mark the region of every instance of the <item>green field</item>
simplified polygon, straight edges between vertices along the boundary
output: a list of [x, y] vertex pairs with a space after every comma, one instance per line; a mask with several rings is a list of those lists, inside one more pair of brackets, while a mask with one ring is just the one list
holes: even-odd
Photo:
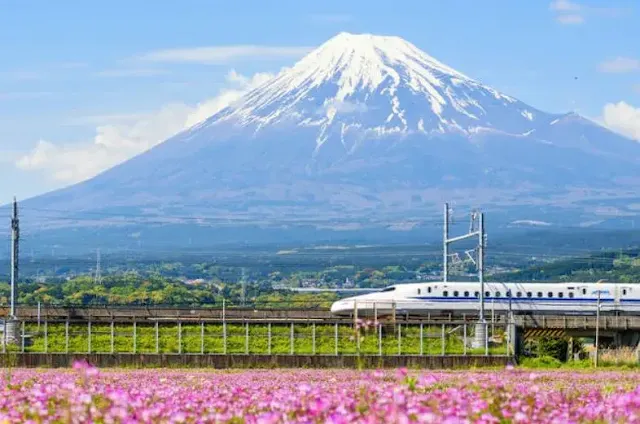
[[[222, 324], [159, 324], [157, 332], [154, 324], [126, 324], [114, 324], [113, 329], [113, 338], [110, 324], [92, 324], [89, 337], [89, 327], [86, 323], [69, 325], [67, 331], [65, 323], [50, 324], [46, 325], [46, 337], [44, 325], [29, 324], [25, 325], [25, 352], [74, 353], [155, 353], [157, 348], [158, 353], [225, 354], [358, 354], [411, 355], [422, 354], [427, 355], [464, 354], [464, 328], [460, 326], [444, 326], [444, 338], [442, 325], [423, 326], [422, 351], [420, 344], [420, 325], [404, 325], [384, 327], [380, 332], [377, 328], [362, 329], [357, 333], [351, 325], [315, 324], [295, 324], [292, 329], [291, 324], [226, 324], [226, 330]], [[489, 348], [489, 354], [507, 354], [507, 347], [503, 328], [496, 327], [495, 336]], [[473, 349], [468, 345], [466, 354], [484, 354], [484, 349]], [[473, 326], [467, 326], [467, 339], [469, 343], [473, 336]], [[489, 326], [489, 336], [493, 335]]]

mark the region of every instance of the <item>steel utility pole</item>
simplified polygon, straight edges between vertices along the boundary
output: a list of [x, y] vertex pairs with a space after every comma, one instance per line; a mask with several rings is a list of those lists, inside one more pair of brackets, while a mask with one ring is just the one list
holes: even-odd
[[101, 278], [100, 259], [100, 249], [97, 249], [96, 258], [96, 268], [94, 282], [95, 286], [101, 282]]
[[448, 279], [448, 255], [449, 257], [448, 249], [449, 227], [449, 221], [450, 223], [449, 214], [450, 210], [449, 208], [449, 204], [445, 202], [444, 209], [444, 219], [443, 242], [443, 282], [447, 283]]
[[10, 319], [16, 319], [17, 282], [19, 274], [19, 244], [20, 234], [19, 227], [18, 208], [17, 201], [14, 196], [13, 207], [13, 214], [11, 220], [11, 277], [10, 288], [11, 292], [10, 297]]
[[[603, 290], [599, 289], [594, 292], [597, 293], [596, 316], [595, 344], [595, 352], [594, 365], [597, 369], [598, 366], [599, 348], [599, 324], [601, 304], [601, 294], [603, 293], [607, 294], [610, 292], [607, 290]], [[595, 283], [597, 285], [607, 280], [602, 279]]]

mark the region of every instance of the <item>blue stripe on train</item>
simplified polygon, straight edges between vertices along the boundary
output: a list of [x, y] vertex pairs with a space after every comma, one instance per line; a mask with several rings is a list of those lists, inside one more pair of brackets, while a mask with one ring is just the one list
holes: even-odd
[[[593, 303], [597, 302], [597, 298], [556, 298], [558, 297], [550, 298], [544, 297], [540, 298], [536, 297], [528, 298], [523, 298], [511, 297], [511, 303], [524, 302], [524, 303], [542, 301], [547, 302], [588, 302]], [[427, 296], [418, 296], [416, 297], [410, 297], [410, 299], [424, 300], [445, 301], [455, 302], [466, 301], [478, 301], [479, 297], [449, 297]], [[508, 303], [510, 298], [505, 297], [495, 298], [489, 297], [485, 297], [485, 301], [498, 301]], [[620, 303], [635, 303], [640, 302], [640, 299], [620, 299]], [[614, 299], [608, 298], [603, 298], [599, 301], [602, 303], [614, 302]]]

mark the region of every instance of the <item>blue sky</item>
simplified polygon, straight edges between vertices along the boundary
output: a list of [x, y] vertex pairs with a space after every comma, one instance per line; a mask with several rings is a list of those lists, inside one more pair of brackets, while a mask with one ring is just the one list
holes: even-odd
[[552, 112], [576, 111], [640, 140], [640, 4], [634, 0], [589, 1], [431, 0], [407, 2], [357, 1], [234, 1], [121, 1], [97, 2], [75, 1], [0, 1], [0, 182], [0, 205], [15, 195], [25, 198], [84, 179], [156, 143], [223, 105], [285, 66], [290, 66], [308, 51], [341, 31], [401, 36], [434, 57], [460, 71], [540, 109]]

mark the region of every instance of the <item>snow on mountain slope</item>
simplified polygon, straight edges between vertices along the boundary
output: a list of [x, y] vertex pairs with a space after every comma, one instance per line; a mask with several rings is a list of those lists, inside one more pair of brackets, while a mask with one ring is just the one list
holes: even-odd
[[520, 134], [531, 130], [541, 112], [472, 79], [433, 58], [399, 37], [340, 33], [306, 56], [292, 67], [281, 72], [277, 77], [251, 92], [236, 104], [193, 129], [226, 122], [259, 130], [264, 127], [285, 124], [318, 128], [317, 145], [325, 142], [331, 133], [343, 134], [351, 129], [368, 132], [372, 135], [419, 133], [473, 132], [479, 128], [496, 129]]

